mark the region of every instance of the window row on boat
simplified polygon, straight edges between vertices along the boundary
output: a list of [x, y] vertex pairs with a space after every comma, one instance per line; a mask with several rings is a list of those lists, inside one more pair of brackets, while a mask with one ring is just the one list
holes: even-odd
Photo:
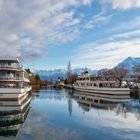
[[0, 88], [23, 88], [29, 86], [29, 83], [25, 82], [24, 83], [22, 82], [12, 82], [14, 81], [10, 82], [6, 81], [8, 82], [0, 82]]
[[81, 81], [90, 80], [90, 78], [88, 77], [84, 78], [77, 78], [76, 81]]
[[109, 83], [105, 82], [78, 82], [74, 84], [77, 86], [79, 86], [84, 87], [82, 86], [87, 87], [104, 87], [115, 88], [119, 87], [119, 83], [113, 82], [107, 82]]

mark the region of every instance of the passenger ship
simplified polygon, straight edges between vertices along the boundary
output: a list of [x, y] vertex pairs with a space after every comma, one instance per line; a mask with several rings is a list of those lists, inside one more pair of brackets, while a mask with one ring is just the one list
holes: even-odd
[[27, 92], [31, 90], [30, 82], [29, 77], [29, 73], [26, 72], [20, 65], [20, 63], [18, 58], [10, 58], [4, 57], [6, 58], [0, 58], [0, 100], [14, 99], [18, 99], [23, 97], [23, 96], [27, 94]]
[[130, 93], [130, 89], [127, 87], [120, 87], [119, 83], [116, 81], [111, 81], [99, 80], [91, 79], [91, 78], [87, 71], [83, 73], [76, 78], [76, 82], [74, 83], [73, 88], [78, 91], [88, 93], [96, 93], [101, 94], [116, 95], [129, 95]]

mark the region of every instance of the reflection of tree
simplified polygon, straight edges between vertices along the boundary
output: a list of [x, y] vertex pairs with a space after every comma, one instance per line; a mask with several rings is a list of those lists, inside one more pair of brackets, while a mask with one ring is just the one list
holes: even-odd
[[137, 111], [135, 115], [138, 121], [139, 119], [140, 121], [140, 107], [136, 109], [138, 110]]
[[127, 118], [127, 109], [124, 103], [122, 104], [118, 104], [115, 111], [116, 112], [116, 116], [117, 115], [121, 114], [124, 118]]
[[115, 109], [116, 116], [117, 115], [121, 115], [125, 118], [127, 118], [127, 112], [129, 112], [135, 114], [136, 119], [139, 120], [140, 120], [140, 104], [138, 104], [134, 106], [130, 103], [131, 104], [127, 104], [121, 103], [123, 104], [118, 104], [118, 105]]
[[70, 117], [72, 114], [72, 98], [69, 94], [67, 98], [68, 98], [68, 110]]

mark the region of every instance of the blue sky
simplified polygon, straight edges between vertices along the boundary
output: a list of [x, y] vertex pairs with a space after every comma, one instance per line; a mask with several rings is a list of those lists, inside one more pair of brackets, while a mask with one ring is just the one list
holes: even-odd
[[15, 56], [20, 58], [24, 66], [33, 69], [49, 69], [66, 68], [69, 59], [73, 68], [82, 67], [87, 67], [93, 69], [110, 68], [114, 66], [129, 56], [136, 57], [140, 57], [140, 0], [38, 0], [19, 0], [11, 0], [13, 1], [5, 0], [1, 0], [0, 3], [0, 46], [1, 56]]

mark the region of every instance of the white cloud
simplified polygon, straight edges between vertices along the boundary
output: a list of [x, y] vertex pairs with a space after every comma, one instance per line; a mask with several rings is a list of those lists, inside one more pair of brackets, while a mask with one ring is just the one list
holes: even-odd
[[99, 0], [103, 3], [108, 3], [112, 5], [114, 9], [118, 8], [121, 9], [125, 9], [123, 10], [130, 8], [136, 7], [140, 7], [140, 0]]
[[[61, 139], [68, 140], [70, 139], [75, 140], [82, 140], [82, 133], [80, 133], [80, 130], [76, 129], [74, 130], [70, 128], [68, 128], [62, 125], [61, 126], [57, 125], [50, 120], [51, 119], [48, 113], [42, 112], [38, 112], [36, 108], [36, 110], [32, 109], [30, 113], [30, 115], [29, 113], [27, 119], [24, 123], [24, 125], [19, 131], [18, 139], [23, 140], [29, 140], [31, 139], [36, 140], [40, 139], [41, 140], [46, 140], [44, 139], [51, 140], [63, 140]], [[6, 140], [11, 140], [11, 138], [9, 137], [7, 137]], [[60, 102], [60, 97], [59, 99], [59, 103], [63, 103], [62, 102], [62, 101]], [[49, 100], [51, 97], [50, 95]], [[37, 117], [34, 117], [35, 116]], [[42, 130], [44, 131], [41, 131]], [[30, 137], [27, 137], [28, 136]]]
[[94, 27], [100, 25], [98, 24], [103, 24], [108, 22], [108, 20], [109, 22], [112, 16], [113, 15], [106, 15], [106, 11], [104, 9], [99, 13], [97, 14], [92, 16], [91, 18], [84, 26], [85, 29], [89, 29], [94, 28]]
[[136, 57], [140, 57], [140, 29], [139, 31], [140, 25], [140, 17], [137, 17], [130, 21], [126, 21], [122, 22], [116, 26], [113, 26], [113, 28], [107, 28], [106, 31], [109, 34], [99, 40], [95, 40], [92, 42], [83, 44], [77, 48], [78, 49], [74, 52], [77, 54], [73, 56], [73, 62], [75, 67], [88, 67], [96, 69], [106, 68], [111, 68], [128, 57], [129, 56]]
[[140, 30], [131, 30], [133, 31], [128, 31], [114, 35], [113, 38], [120, 38], [121, 39], [126, 38], [130, 38], [134, 37], [137, 38], [138, 37], [139, 39], [140, 34]]
[[81, 5], [89, 5], [91, 4], [91, 0], [60, 0], [62, 1], [56, 0], [55, 1], [49, 0], [15, 0], [11, 1], [7, 0], [1, 0], [0, 3], [0, 47], [1, 53], [2, 51], [1, 56], [5, 55], [16, 56], [23, 58], [27, 58], [27, 54], [31, 60], [31, 58], [36, 58], [44, 53], [42, 47], [45, 46], [50, 43], [65, 43], [71, 41], [76, 38], [79, 34], [80, 32], [78, 26], [80, 22], [80, 17], [79, 19], [75, 17], [75, 10], [74, 12], [75, 7], [77, 7]]
[[140, 37], [139, 39], [131, 40], [115, 41], [111, 41], [100, 43], [95, 44], [95, 43], [84, 44], [84, 45], [79, 47], [76, 51], [77, 52], [75, 56], [74, 55], [75, 60], [73, 60], [74, 63], [78, 63], [79, 61], [79, 66], [84, 67], [88, 67], [96, 69], [106, 68], [111, 68], [120, 62], [125, 59], [129, 56], [138, 57], [140, 56]]

